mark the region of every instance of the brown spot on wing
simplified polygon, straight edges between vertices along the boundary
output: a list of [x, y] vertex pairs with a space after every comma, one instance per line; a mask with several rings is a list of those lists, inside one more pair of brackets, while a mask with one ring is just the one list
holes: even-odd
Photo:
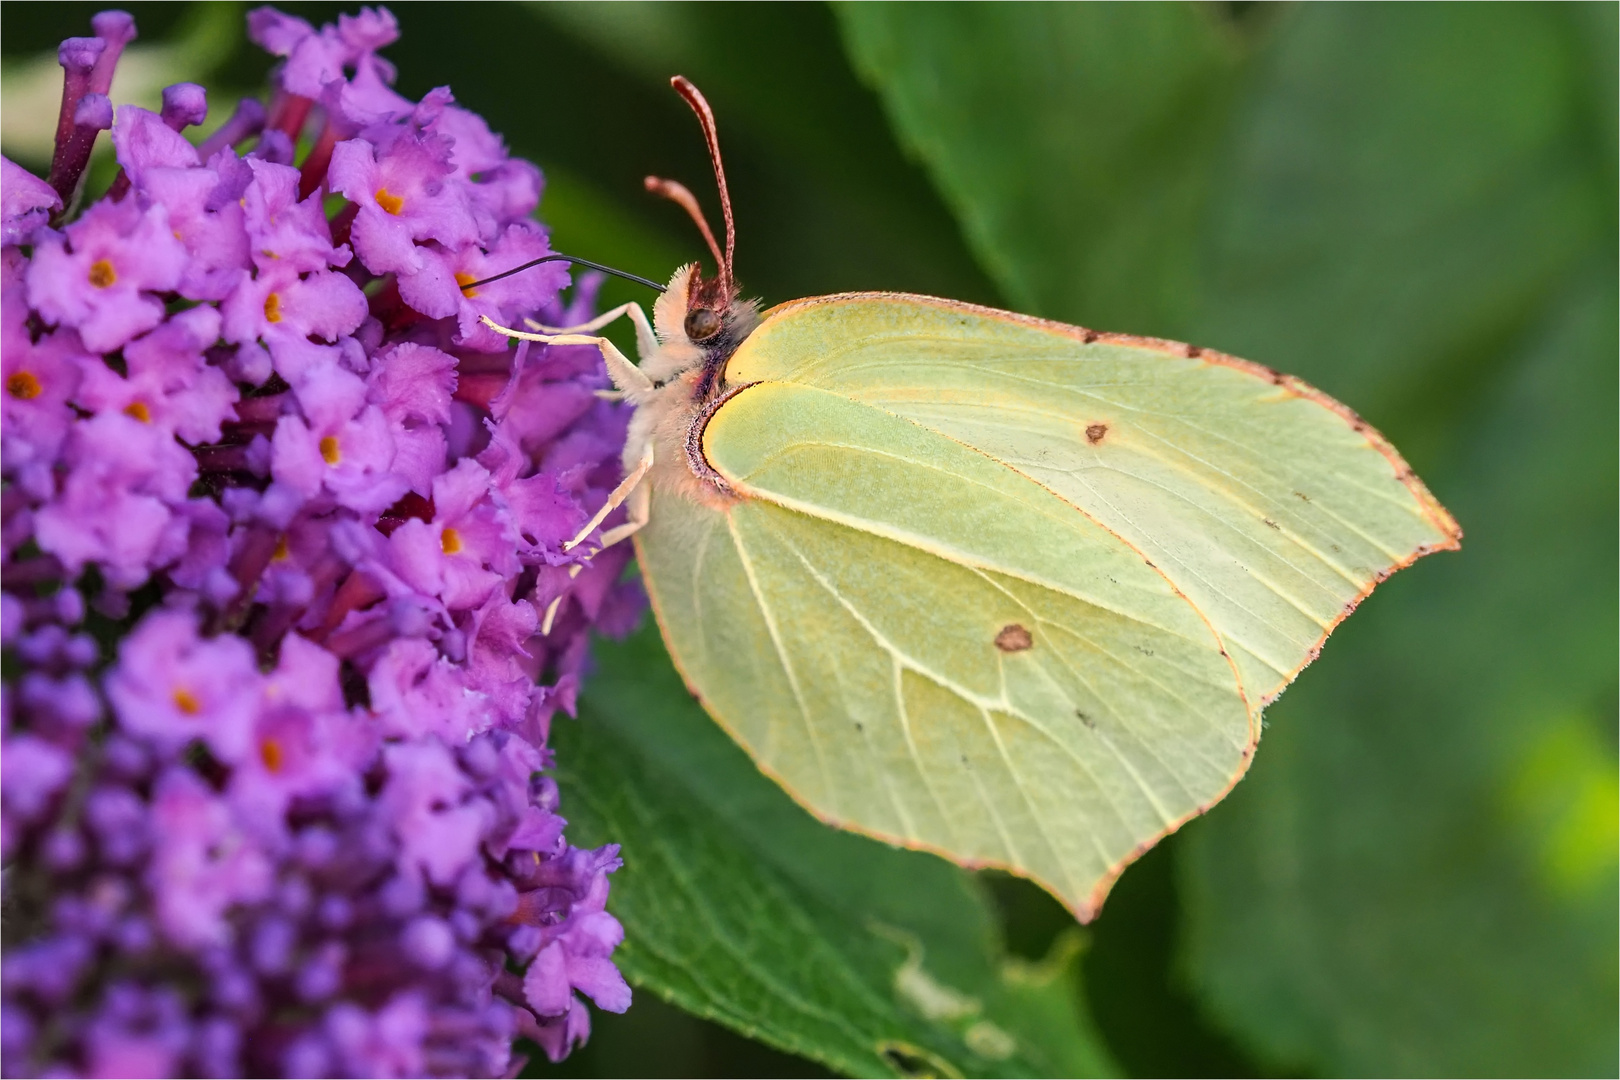
[[1085, 432], [1088, 442], [1094, 445], [1100, 442], [1104, 438], [1108, 431], [1108, 425], [1101, 423], [1094, 423], [1087, 426]]
[[1011, 653], [1030, 649], [1033, 645], [1033, 639], [1029, 630], [1017, 623], [1004, 626], [993, 641], [996, 646], [1000, 651]]

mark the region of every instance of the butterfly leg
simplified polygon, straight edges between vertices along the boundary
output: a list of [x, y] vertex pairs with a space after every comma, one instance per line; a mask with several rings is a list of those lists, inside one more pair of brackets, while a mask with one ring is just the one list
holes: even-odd
[[[641, 482], [653, 462], [653, 452], [650, 442], [639, 464], [610, 495], [603, 507], [574, 539], [564, 545], [564, 551], [569, 550], [585, 539], [613, 509], [622, 504], [627, 505], [629, 520], [603, 534], [599, 552], [627, 538], [647, 524], [650, 514], [650, 487]], [[550, 633], [564, 595], [558, 595], [547, 607], [540, 629], [542, 636]], [[576, 564], [570, 568], [570, 578], [576, 578], [584, 568], [584, 564]]]
[[609, 374], [618, 389], [631, 393], [648, 392], [655, 388], [653, 381], [618, 350], [612, 342], [604, 337], [572, 334], [540, 334], [521, 331], [499, 325], [485, 316], [480, 316], [480, 321], [496, 332], [511, 338], [549, 344], [571, 345], [576, 344], [596, 346], [602, 353]]
[[[566, 594], [560, 594], [551, 601], [544, 614], [539, 630], [542, 636], [549, 635], [561, 602]], [[575, 565], [570, 574], [570, 578], [577, 577], [581, 566]]]
[[[632, 498], [653, 463], [653, 447], [649, 440], [637, 465], [610, 494], [604, 504], [573, 538], [563, 545], [563, 551], [567, 552], [584, 541], [602, 522], [613, 511]], [[635, 531], [633, 527], [628, 534], [621, 532], [626, 526], [619, 526], [604, 535], [602, 547], [606, 547]], [[645, 513], [641, 522], [626, 522], [638, 528], [645, 523]], [[619, 534], [611, 542], [607, 539], [614, 534]], [[632, 505], [632, 520], [636, 508]]]
[[[647, 524], [650, 513], [650, 487], [645, 484], [640, 484], [632, 490], [626, 502], [629, 512], [629, 520], [603, 534], [601, 547], [598, 551], [603, 550], [627, 538]], [[542, 635], [549, 634], [563, 597], [559, 595], [547, 607], [540, 629]], [[584, 564], [576, 564], [570, 568], [570, 578], [577, 577], [584, 568]]]
[[648, 523], [650, 516], [650, 486], [644, 483], [633, 489], [627, 500], [627, 522], [604, 532], [600, 548], [604, 549], [630, 537]]
[[[628, 302], [598, 316], [587, 323], [565, 328], [548, 327], [531, 319], [525, 319], [525, 324], [537, 331], [549, 334], [568, 334], [591, 333], [598, 330], [627, 313], [635, 327], [638, 360], [642, 363], [655, 354], [659, 346], [656, 336], [645, 312], [637, 302]], [[597, 398], [610, 401], [624, 400], [625, 395], [623, 390], [599, 390], [594, 392]]]
[[586, 323], [566, 328], [557, 328], [545, 326], [531, 319], [525, 319], [525, 324], [537, 332], [554, 335], [594, 333], [624, 315], [628, 315], [635, 328], [638, 356], [644, 361], [658, 350], [657, 339], [647, 315], [639, 303], [632, 301], [603, 313]]

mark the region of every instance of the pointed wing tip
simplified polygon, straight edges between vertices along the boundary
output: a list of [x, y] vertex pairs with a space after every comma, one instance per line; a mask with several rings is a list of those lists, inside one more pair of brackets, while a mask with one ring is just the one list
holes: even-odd
[[1418, 545], [1405, 561], [1391, 568], [1390, 573], [1410, 565], [1419, 558], [1436, 552], [1460, 549], [1464, 533], [1458, 521], [1431, 491], [1388, 440], [1369, 425], [1361, 421], [1358, 429], [1388, 459], [1395, 470], [1396, 477], [1418, 503], [1425, 519], [1440, 537], [1437, 541]]
[[1305, 660], [1260, 698], [1261, 709], [1270, 705], [1319, 654], [1328, 637], [1384, 580], [1430, 553], [1461, 550], [1464, 532], [1455, 518], [1426, 485], [1387, 438], [1352, 409], [1302, 379], [1249, 360], [1179, 342], [1139, 336], [1085, 331], [1085, 341], [1149, 349], [1173, 356], [1233, 368], [1270, 383], [1335, 413], [1387, 460], [1397, 481], [1409, 492], [1422, 518], [1435, 533], [1435, 539], [1416, 545], [1406, 556], [1378, 571], [1360, 594], [1348, 601], [1307, 654]]
[[1417, 545], [1405, 558], [1378, 571], [1361, 592], [1346, 603], [1308, 651], [1303, 662], [1290, 671], [1260, 697], [1260, 712], [1271, 705], [1319, 656], [1327, 641], [1343, 622], [1385, 581], [1398, 571], [1408, 568], [1427, 555], [1461, 550], [1463, 533], [1460, 527], [1442, 505], [1429, 496], [1430, 503], [1439, 515], [1429, 517], [1439, 535], [1437, 540]]
[[1399, 570], [1423, 555], [1442, 550], [1457, 550], [1464, 534], [1458, 522], [1416, 474], [1389, 440], [1351, 408], [1302, 379], [1279, 371], [1266, 365], [1214, 350], [1165, 339], [1082, 330], [1087, 343], [1109, 344], [1148, 349], [1179, 358], [1192, 359], [1241, 371], [1315, 403], [1336, 414], [1388, 459], [1398, 479], [1421, 505], [1425, 518], [1446, 539], [1442, 543], [1422, 546], [1405, 562], [1394, 568]]

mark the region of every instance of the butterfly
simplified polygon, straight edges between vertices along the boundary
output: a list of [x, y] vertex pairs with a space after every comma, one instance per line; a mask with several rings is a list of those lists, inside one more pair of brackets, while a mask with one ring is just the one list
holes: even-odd
[[[699, 118], [716, 176], [726, 238], [722, 250], [690, 190], [649, 176], [647, 187], [686, 208], [717, 264], [712, 278], [695, 263], [677, 269], [648, 316], [632, 302], [577, 327], [525, 331], [487, 323], [513, 339], [598, 346], [620, 395], [633, 406], [621, 484], [569, 545], [633, 542], [657, 623], [686, 684], [719, 724], [798, 802], [826, 822], [974, 867], [995, 866], [1033, 879], [1089, 921], [1123, 868], [1164, 836], [1221, 799], [1247, 770], [1259, 739], [1261, 711], [1314, 659], [1327, 636], [1385, 577], [1427, 553], [1459, 547], [1462, 530], [1384, 438], [1332, 397], [1270, 368], [1181, 343], [1090, 330], [955, 301], [898, 293], [855, 293], [796, 300], [761, 312], [733, 277], [735, 231], [713, 113], [694, 84], [671, 80]], [[639, 365], [597, 332], [626, 315], [635, 328]], [[597, 532], [621, 505], [625, 522]]]

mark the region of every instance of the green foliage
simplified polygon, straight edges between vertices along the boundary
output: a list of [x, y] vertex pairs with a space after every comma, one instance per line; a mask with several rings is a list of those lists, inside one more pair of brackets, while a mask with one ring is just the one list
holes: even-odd
[[600, 644], [593, 691], [579, 723], [561, 722], [553, 734], [574, 843], [620, 842], [626, 865], [613, 880], [613, 908], [630, 930], [618, 960], [629, 978], [691, 1011], [853, 1075], [1108, 1075], [1113, 1070], [1085, 1019], [1074, 976], [1075, 937], [1062, 938], [1044, 963], [1031, 964], [1001, 955], [990, 910], [972, 878], [941, 860], [824, 828], [795, 806], [708, 718], [671, 669], [655, 629], [648, 627], [625, 645]]
[[1196, 291], [1198, 223], [1209, 198], [1223, 117], [1234, 95], [1240, 43], [1235, 31], [1193, 5], [1020, 5], [1006, 11], [986, 5], [928, 5], [919, 9], [856, 3], [838, 8], [851, 54], [867, 78], [882, 91], [900, 141], [928, 166], [980, 259], [1018, 310], [1076, 321], [1084, 311], [1098, 328], [1142, 334], [1162, 334]]
[[[1432, 560], [1385, 585], [1274, 710], [1252, 774], [1183, 847], [1188, 971], [1218, 1017], [1269, 1057], [1297, 1068], [1349, 1073], [1612, 1073], [1615, 1069], [1615, 368], [1614, 9], [1302, 5], [1257, 28], [1223, 24], [1216, 8], [858, 6], [839, 9], [851, 49], [1004, 288], [1058, 318], [1187, 338], [1295, 372], [1352, 403], [1399, 444], [1468, 531], [1462, 554]], [[1117, 176], [1135, 177], [1117, 199], [1096, 199]], [[1122, 227], [1142, 248], [1131, 256], [1113, 250]]]

